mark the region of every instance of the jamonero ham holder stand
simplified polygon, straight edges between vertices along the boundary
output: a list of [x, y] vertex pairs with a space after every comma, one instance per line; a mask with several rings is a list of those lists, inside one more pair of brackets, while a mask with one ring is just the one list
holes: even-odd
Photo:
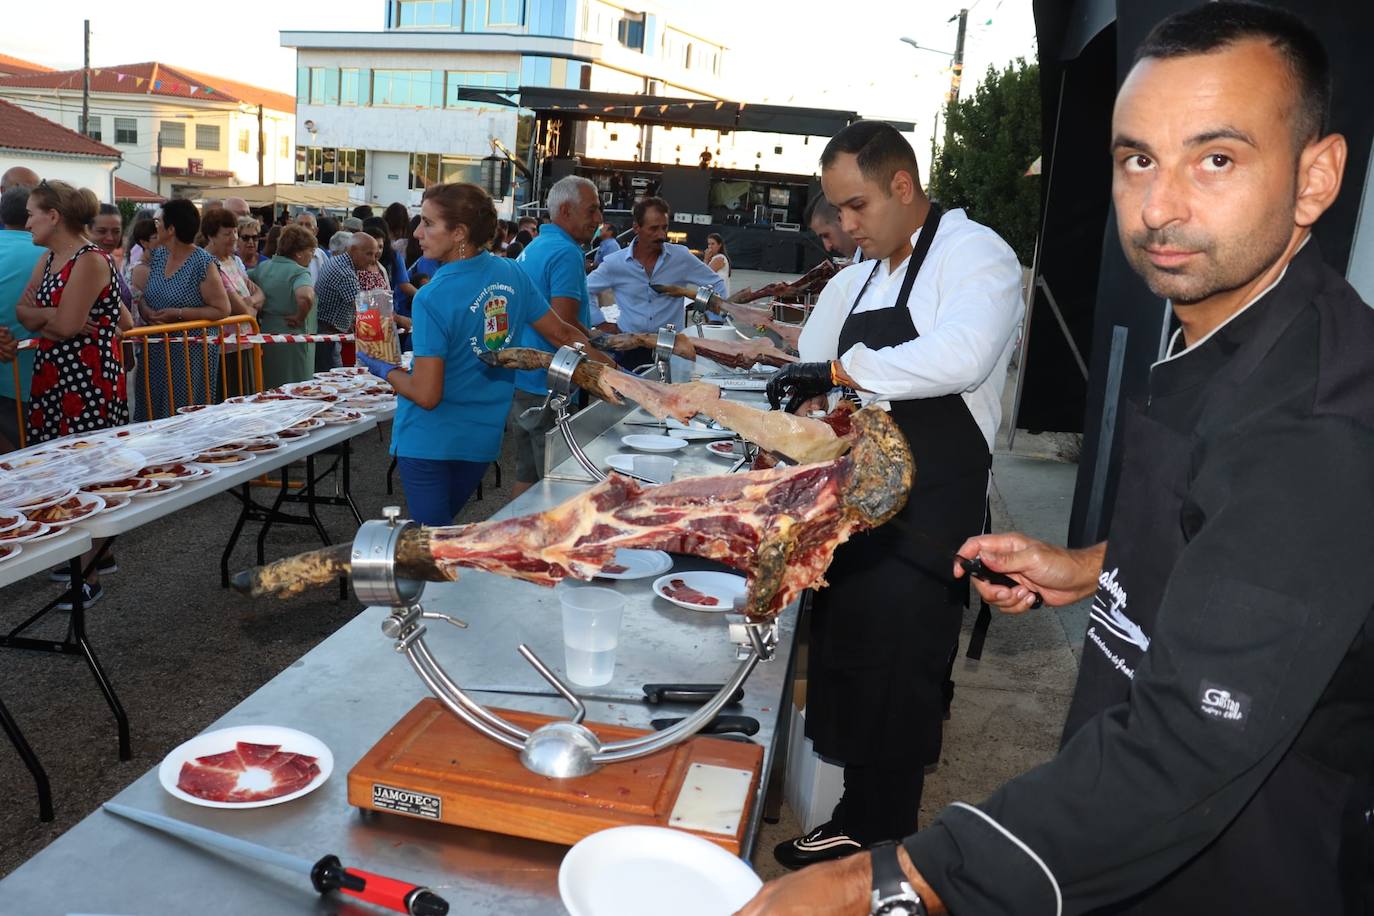
[[[349, 802], [358, 808], [389, 812], [569, 845], [598, 830], [625, 825], [669, 826], [690, 831], [739, 854], [760, 777], [763, 747], [699, 734], [744, 684], [759, 662], [773, 659], [777, 638], [776, 621], [747, 622], [744, 658], [711, 700], [667, 730], [657, 732], [585, 722], [586, 708], [577, 695], [524, 644], [516, 650], [572, 708], [572, 716], [562, 719], [515, 710], [488, 709], [468, 695], [432, 654], [426, 640], [426, 620], [440, 620], [461, 628], [467, 625], [449, 615], [425, 610], [421, 602], [425, 582], [397, 577], [395, 553], [402, 531], [415, 525], [388, 506], [385, 520], [366, 521], [356, 534], [351, 551], [353, 590], [362, 604], [392, 608], [381, 629], [434, 695], [419, 702], [348, 773]], [[579, 354], [565, 347], [550, 366], [549, 383], [555, 399], [565, 398]], [[564, 425], [574, 455], [584, 458]]]

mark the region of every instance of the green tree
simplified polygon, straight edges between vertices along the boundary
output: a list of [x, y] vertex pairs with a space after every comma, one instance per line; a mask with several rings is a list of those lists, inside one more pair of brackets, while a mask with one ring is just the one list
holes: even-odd
[[970, 217], [997, 231], [1012, 247], [1023, 264], [1030, 265], [1039, 224], [1041, 177], [1024, 175], [1031, 164], [1040, 155], [1041, 121], [1038, 65], [1019, 58], [1000, 72], [991, 67], [973, 95], [944, 108], [947, 122], [946, 142], [934, 162], [929, 188], [931, 196], [948, 208], [964, 208]]

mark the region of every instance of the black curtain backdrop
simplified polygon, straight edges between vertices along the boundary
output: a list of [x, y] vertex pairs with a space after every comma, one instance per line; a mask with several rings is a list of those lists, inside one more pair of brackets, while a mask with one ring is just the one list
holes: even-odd
[[[1109, 117], [1115, 92], [1129, 70], [1136, 48], [1156, 23], [1172, 13], [1200, 5], [1194, 0], [1116, 0], [1116, 23], [1087, 40], [1106, 0], [1036, 0], [1034, 5], [1041, 58], [1042, 95], [1044, 103], [1045, 228], [1041, 243], [1041, 270], [1090, 366], [1090, 380], [1085, 387], [1042, 294], [1036, 297], [1018, 424], [1019, 428], [1084, 431], [1069, 537], [1070, 545], [1090, 544], [1105, 537], [1114, 500], [1120, 436], [1112, 419], [1126, 398], [1140, 397], [1166, 330], [1166, 303], [1152, 295], [1122, 256], [1110, 203]], [[1364, 97], [1374, 82], [1374, 57], [1356, 36], [1374, 36], [1374, 4], [1365, 0], [1268, 0], [1301, 16], [1324, 39], [1335, 78], [1331, 129], [1346, 135], [1350, 149], [1342, 195], [1320, 222], [1315, 233], [1327, 263], [1346, 272], [1374, 135], [1374, 109]], [[1113, 367], [1112, 345], [1124, 341], [1121, 360]], [[1109, 381], [1116, 380], [1115, 396], [1108, 400]], [[1056, 105], [1063, 84], [1063, 106]]]

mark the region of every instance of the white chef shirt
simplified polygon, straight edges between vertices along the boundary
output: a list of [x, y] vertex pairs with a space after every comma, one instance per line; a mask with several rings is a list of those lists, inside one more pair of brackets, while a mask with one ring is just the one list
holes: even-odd
[[[859, 342], [842, 355], [837, 352], [840, 331], [865, 281], [873, 275], [855, 313], [895, 307], [910, 258], [892, 272], [886, 259], [850, 265], [828, 282], [801, 333], [798, 349], [802, 361], [840, 360], [845, 370], [864, 391], [859, 392], [866, 402], [935, 397], [958, 392], [962, 396], [991, 449], [1001, 417], [1001, 395], [1024, 306], [1020, 291], [1021, 268], [1013, 251], [994, 231], [967, 218], [960, 208], [944, 213], [908, 300], [908, 309], [920, 336], [901, 345], [874, 350]], [[919, 238], [920, 229], [912, 237], [913, 247]]]

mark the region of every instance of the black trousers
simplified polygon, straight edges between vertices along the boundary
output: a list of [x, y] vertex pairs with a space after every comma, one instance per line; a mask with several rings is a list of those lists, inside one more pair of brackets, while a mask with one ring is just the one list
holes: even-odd
[[640, 366], [654, 362], [655, 358], [653, 349], [647, 348], [635, 348], [630, 350], [614, 352], [612, 356], [620, 366], [628, 371], [632, 371]]
[[924, 780], [924, 768], [914, 761], [904, 762], [885, 761], [873, 764], [847, 764], [844, 768], [844, 792], [831, 818], [849, 835], [866, 846], [885, 840], [899, 840], [916, 831]]

